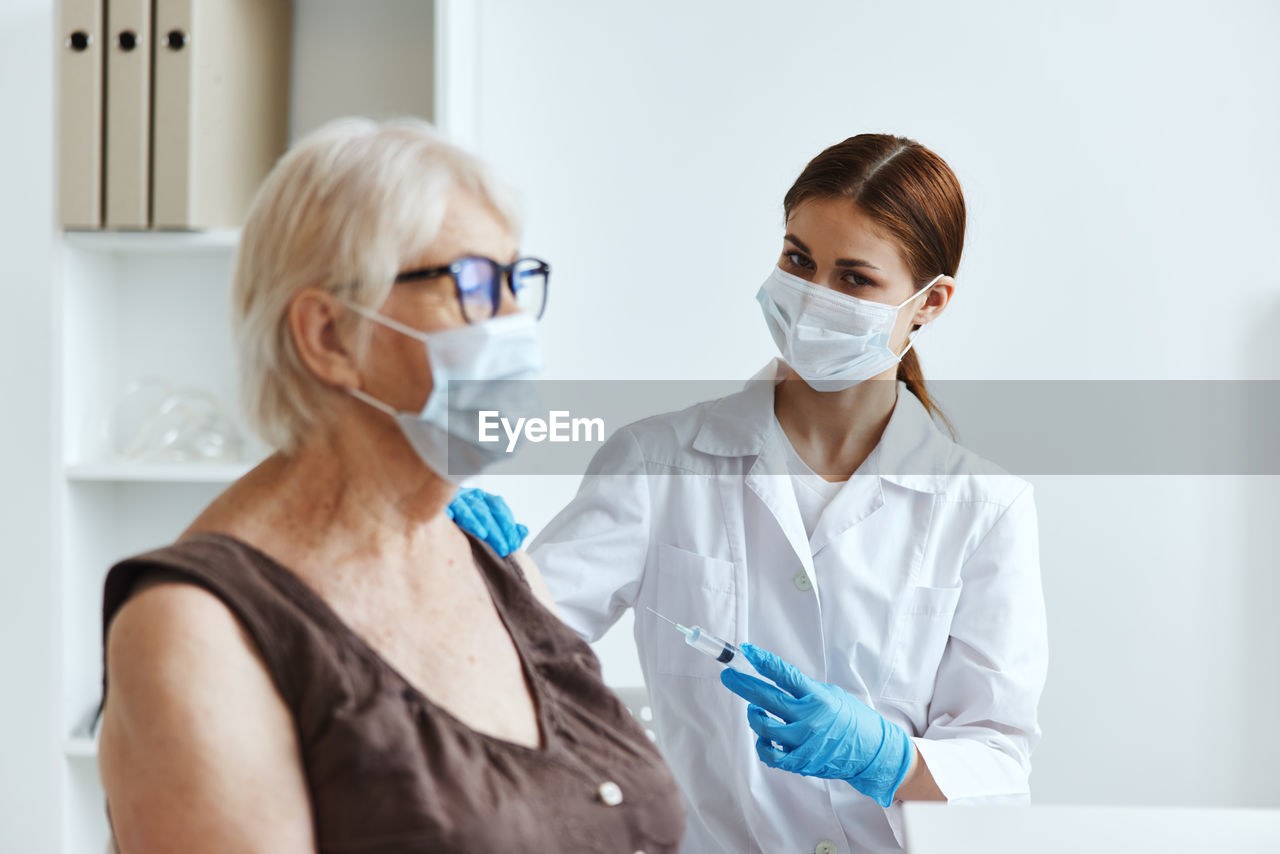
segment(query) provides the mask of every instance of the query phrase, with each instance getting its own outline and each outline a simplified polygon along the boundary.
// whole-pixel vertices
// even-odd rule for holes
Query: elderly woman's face
[[[456,190],[451,198],[441,230],[431,246],[404,266],[401,272],[446,266],[461,257],[471,255],[487,257],[505,265],[517,257],[517,243],[503,221],[487,202],[464,190]],[[422,342],[375,323],[365,369],[365,391],[401,411],[419,411],[431,390],[431,372]],[[433,332],[466,325],[453,278],[445,275],[396,283],[378,312],[417,330]],[[507,314],[518,310],[510,289],[503,288],[498,314]]]

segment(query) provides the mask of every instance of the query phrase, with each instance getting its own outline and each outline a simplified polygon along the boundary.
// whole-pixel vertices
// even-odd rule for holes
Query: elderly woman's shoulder
[[[160,571],[141,578],[132,595],[119,608],[107,637],[107,684],[98,762],[120,839],[164,839],[160,847],[135,846],[142,850],[237,850],[244,839],[223,845],[228,828],[219,823],[226,814],[251,814],[260,804],[269,804],[274,813],[290,819],[262,829],[273,837],[291,834],[310,838],[309,808],[298,762],[292,717],[248,638],[229,608],[211,592]],[[272,850],[310,850],[310,846],[282,845]],[[212,828],[212,837],[201,839],[198,834]]]
[[[114,689],[121,678],[139,670],[152,670],[151,676],[180,675],[187,666],[197,666],[219,657],[233,659],[238,648],[253,653],[251,643],[230,608],[213,593],[189,581],[178,573],[164,570],[153,570],[138,578],[128,598],[119,608],[111,620],[106,638],[108,663]]]
[[[108,575],[104,591],[107,663],[114,691],[118,666],[125,674],[137,668],[153,670],[153,677],[165,673],[181,673],[182,669],[243,663],[264,669],[253,642],[225,593],[228,572],[219,572],[219,567],[235,567],[243,544],[233,537],[189,528],[174,544],[121,561]]]

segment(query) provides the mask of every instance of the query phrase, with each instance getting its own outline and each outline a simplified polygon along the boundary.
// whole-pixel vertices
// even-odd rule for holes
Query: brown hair
[[[813,198],[845,198],[859,207],[902,251],[917,291],[939,274],[955,277],[962,255],[966,218],[964,198],[957,177],[939,156],[914,140],[885,134],[860,134],[830,147],[811,160],[784,197],[784,213],[788,219],[799,204]],[[954,436],[950,422],[929,395],[915,350],[911,350],[902,358],[897,375],[933,416],[941,419]]]

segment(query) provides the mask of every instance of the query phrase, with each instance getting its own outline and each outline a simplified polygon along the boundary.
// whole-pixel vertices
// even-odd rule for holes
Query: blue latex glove
[[[726,667],[721,673],[722,684],[750,703],[747,710],[748,725],[759,736],[756,746],[758,757],[768,766],[808,776],[844,780],[883,807],[888,807],[910,766],[914,748],[904,731],[844,689],[814,680],[774,654],[748,643],[741,646],[743,653],[760,674],[774,681],[776,686]]]
[[[444,513],[461,528],[488,543],[500,556],[505,557],[520,548],[528,533],[527,527],[515,522],[513,514],[502,498],[479,489],[461,488]]]

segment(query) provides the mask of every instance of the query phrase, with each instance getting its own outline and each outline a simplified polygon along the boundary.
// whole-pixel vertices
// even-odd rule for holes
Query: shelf
[[[68,737],[64,743],[64,754],[70,759],[96,759],[98,752],[98,743],[95,737],[82,735]]]
[[[206,253],[230,253],[236,249],[240,236],[240,229],[220,229],[216,230],[186,232],[172,231],[68,231],[64,233],[68,245],[78,249],[107,254],[140,255],[154,255]]]
[[[71,482],[146,482],[169,483],[230,483],[240,478],[256,465],[257,461],[236,463],[155,463],[151,464],[120,462],[86,463],[66,466],[65,477]]]

